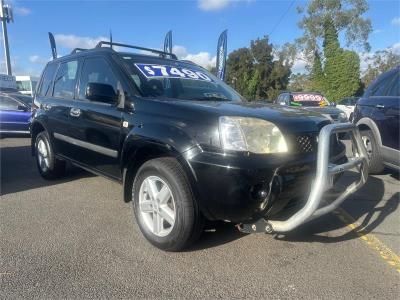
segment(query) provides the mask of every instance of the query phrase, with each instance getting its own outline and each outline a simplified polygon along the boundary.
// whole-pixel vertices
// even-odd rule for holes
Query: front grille
[[[295,143],[297,152],[302,153],[311,153],[315,151],[315,146],[316,140],[315,142],[315,137],[311,135],[300,135],[296,137],[296,141]]]
[[[291,140],[290,147],[294,153],[312,153],[317,152],[318,148],[318,136],[315,132],[315,134],[301,134],[293,136],[290,140]],[[337,135],[332,135],[330,139],[330,143],[331,155],[336,152],[340,147],[340,143],[337,137]]]

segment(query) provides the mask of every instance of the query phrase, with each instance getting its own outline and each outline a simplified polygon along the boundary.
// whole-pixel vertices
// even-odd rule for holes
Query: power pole
[[[6,65],[7,73],[8,75],[12,75],[10,58],[9,47],[8,38],[7,27],[7,23],[12,22],[13,22],[13,18],[12,9],[10,5],[4,5],[4,0],[0,0],[0,17],[2,25],[3,36],[4,48]]]

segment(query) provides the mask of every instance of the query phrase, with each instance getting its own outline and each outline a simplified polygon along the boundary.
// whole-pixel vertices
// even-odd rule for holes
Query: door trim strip
[[[58,133],[54,133],[54,138],[70,143],[74,145],[88,149],[110,157],[117,158],[118,156],[118,151],[107,148],[97,145],[83,141],[64,135]]]

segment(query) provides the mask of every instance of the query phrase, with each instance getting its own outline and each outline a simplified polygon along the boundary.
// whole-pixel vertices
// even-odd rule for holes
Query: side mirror
[[[118,96],[114,89],[112,85],[100,83],[93,83],[93,82],[87,84],[85,92],[85,95],[88,100],[100,102],[113,104],[117,102],[118,98]]]
[[[18,105],[17,108],[18,111],[23,111],[24,112],[28,111],[28,108],[26,106],[22,105]]]
[[[135,104],[133,100],[129,99],[125,101],[125,108],[126,108],[131,111],[134,111],[135,109]]]

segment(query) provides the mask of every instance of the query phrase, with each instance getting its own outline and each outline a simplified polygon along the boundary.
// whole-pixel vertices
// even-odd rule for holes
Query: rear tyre
[[[377,143],[374,135],[372,131],[370,130],[364,130],[360,132],[360,133],[369,158],[369,173],[372,174],[378,174],[382,172],[384,168],[381,155],[380,148]]]
[[[38,169],[41,176],[46,179],[56,179],[60,177],[65,174],[66,165],[64,161],[59,160],[55,158],[54,151],[52,146],[47,132],[43,131],[38,134],[35,141],[35,157]]]
[[[135,179],[132,185],[133,204],[135,216],[140,229],[142,233],[149,242],[158,248],[167,251],[179,251],[187,247],[198,239],[202,231],[204,224],[204,218],[199,210],[194,196],[187,178],[180,164],[173,158],[160,158],[146,161],[138,171]]]

